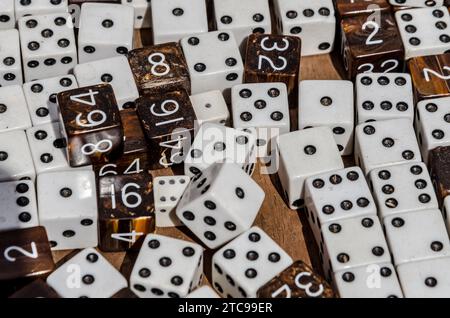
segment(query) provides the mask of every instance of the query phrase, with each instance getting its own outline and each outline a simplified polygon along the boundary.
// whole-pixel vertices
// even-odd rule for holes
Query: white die
[[[423,7],[439,7],[445,4],[443,0],[389,0],[389,2],[392,6],[405,7],[410,7],[414,8]]]
[[[359,167],[352,167],[344,169],[332,171],[308,178],[305,182],[305,203],[308,211],[307,216],[317,243],[320,243],[321,227],[328,226],[330,222],[335,222],[343,219],[361,216],[369,216],[376,217],[377,213],[377,209],[375,203],[364,175]]]
[[[68,0],[15,0],[15,15],[17,20],[24,16],[49,14],[56,13],[68,13]]]
[[[448,235],[442,215],[438,209],[432,210],[425,210],[389,216],[384,219],[384,224],[386,233],[386,237],[393,257],[394,264],[397,266],[404,263],[412,262],[441,257],[450,256],[450,247]]]
[[[128,286],[127,282],[120,272],[115,269],[99,252],[92,248],[87,248],[77,254],[52,273],[47,279],[47,283],[63,298],[110,298],[119,291]]]
[[[403,118],[407,118],[414,121],[414,104],[412,84],[410,75],[405,73],[363,73],[356,76],[356,95],[357,123],[359,124],[371,121]]]
[[[133,48],[134,24],[134,11],[133,7],[126,5],[103,3],[84,3],[81,10],[80,19],[80,25],[78,37],[78,49],[79,63],[86,63],[92,61],[116,56],[125,54]]]
[[[339,272],[353,268],[375,264],[390,263],[390,256],[388,246],[386,242],[380,222],[376,216],[368,216],[364,217],[357,217],[345,219],[335,222],[323,227],[323,239],[321,253],[325,273],[335,272]]]
[[[450,16],[446,7],[434,8],[416,8],[396,11],[395,15],[399,30],[405,50],[405,60],[409,59],[413,57],[428,55],[442,54],[450,49],[450,33],[447,31],[450,24]]]
[[[405,297],[410,298],[450,298],[450,257],[403,264],[397,267],[397,271],[399,278]]]
[[[200,126],[204,123],[214,123],[218,124],[225,125],[229,122],[230,115],[228,107],[222,94],[219,90],[216,90],[207,92],[193,95],[189,96],[195,113],[197,118],[197,125]]]
[[[6,30],[1,30],[1,22],[0,23],[0,86],[19,85],[23,84],[22,69],[20,48],[19,33],[16,29]],[[1,21],[1,15],[0,20]]]
[[[0,30],[5,29],[14,29],[16,20],[15,19],[15,15],[14,4],[15,0],[4,0],[0,1]]]
[[[205,299],[216,298],[220,298],[214,290],[210,287],[205,285],[196,289],[192,292],[187,295],[186,298],[201,298]]]
[[[254,165],[255,161],[255,154],[256,134],[251,130],[247,131],[230,128],[217,124],[209,123],[205,123],[200,127],[184,162],[184,174],[193,177],[198,175],[202,171],[214,163],[219,162],[232,162],[237,164],[246,169],[250,166]],[[254,168],[251,168],[249,174],[252,174]]]
[[[307,80],[300,82],[299,91],[299,104],[298,119],[299,129],[321,126],[327,126],[331,128],[339,150],[342,155],[350,155],[353,151],[354,117],[354,108],[353,83],[349,81],[337,80]]]
[[[244,68],[241,56],[234,36],[231,31],[217,31],[207,33],[199,34],[195,36],[183,38],[181,44],[187,63],[190,75],[192,95],[213,90],[220,90],[224,95],[226,101],[228,102],[230,98],[230,88],[235,85],[243,83],[242,82]]]
[[[60,130],[59,123],[49,123],[43,125],[35,126],[26,130],[27,137],[37,175],[47,172],[66,170],[71,169],[66,156],[66,147],[67,149],[66,141],[62,136]]]
[[[184,297],[192,290],[199,286],[203,277],[203,248],[197,244],[165,236],[153,234],[148,234],[143,243],[130,276],[130,287],[140,298],[153,298],[162,297],[167,298]]]
[[[31,127],[31,121],[22,87],[18,85],[13,85],[15,86],[0,87],[0,132],[10,131],[15,130],[24,130]]]
[[[37,202],[36,197],[34,182],[27,180],[20,181],[4,182],[0,183],[0,202],[2,202],[0,209],[0,232],[9,230],[29,228],[32,227],[39,226]]]
[[[104,59],[77,65],[74,69],[75,76],[80,87],[85,87],[105,83],[112,85],[119,109],[135,108],[135,101],[139,96],[136,84],[130,66],[126,57],[124,56],[118,56],[112,58]]]
[[[337,147],[330,128],[326,127],[317,127],[285,134],[278,137],[277,143],[279,154],[279,163],[278,174],[285,193],[290,209],[297,209],[303,205],[304,191],[304,181],[309,177],[329,171],[345,168]]]
[[[184,37],[196,34],[208,32],[208,25],[206,3],[204,0],[190,0],[188,3],[184,0],[152,0],[152,10],[153,38],[154,44],[158,44],[170,42],[177,42]]]
[[[445,98],[429,99],[418,103],[417,106],[416,127],[419,144],[425,162],[428,162],[429,152],[434,149],[441,146],[450,146],[450,97]]]
[[[121,0],[121,3],[125,5],[131,5],[134,9],[134,29],[150,28],[152,26],[151,7],[151,0]]]
[[[59,121],[59,110],[56,97],[58,93],[67,90],[78,88],[76,80],[73,75],[65,75],[63,76],[55,77],[36,81],[28,82],[23,85],[23,89],[26,100],[33,125],[40,125]]]
[[[413,126],[410,120],[403,118],[390,120],[372,122],[358,125],[355,129],[355,161],[363,170],[367,175],[372,169],[410,162],[421,162],[421,156]]]
[[[272,30],[270,9],[268,0],[249,0],[244,1],[238,0],[214,0],[214,7],[215,21],[217,26],[217,30],[229,30],[233,32],[237,43],[241,48],[243,52],[245,50],[246,40],[250,34],[255,33],[270,34]]]
[[[280,33],[287,35],[299,36],[302,41],[301,55],[305,56],[328,53],[332,51],[334,42],[336,25],[335,12],[332,0],[306,0],[302,1],[294,0],[274,0],[274,6],[276,14],[277,24],[281,28]]]
[[[366,266],[354,268],[339,272],[334,274],[334,284],[341,298],[403,298],[403,294],[401,288],[395,269],[389,262],[384,264],[373,264]]]
[[[255,298],[258,289],[294,262],[291,258],[274,240],[261,229],[257,227],[253,227],[243,233],[214,254],[212,261],[213,266],[212,271],[212,283],[214,288],[225,298],[229,296],[236,298]]]
[[[438,209],[438,203],[426,165],[423,163],[414,162],[416,163],[408,163],[375,169],[370,172],[370,178],[374,196],[377,203],[379,215],[382,219],[388,216],[395,214],[420,210]]]
[[[46,228],[51,245],[53,250],[60,250],[93,247],[97,246],[98,242],[97,233],[97,221],[98,217],[96,187],[95,175],[93,171],[83,170],[78,170],[74,171],[64,171],[45,173],[38,176],[37,181],[37,194],[40,211],[40,224]]]
[[[184,192],[190,181],[190,177],[186,176],[167,176],[163,177],[155,177],[153,183],[153,191],[155,206],[156,227],[168,227],[178,226],[183,225],[175,214],[175,209]]]
[[[263,189],[237,165],[229,163],[218,163],[213,165],[194,178],[184,193],[176,209],[176,216],[209,248],[214,249],[231,240],[251,227],[264,200],[265,194]]]
[[[18,27],[20,34],[20,40],[25,81],[29,81],[53,77],[68,74],[77,63],[77,53],[73,26],[70,15],[66,13],[35,16],[29,16],[21,18],[18,22]]]
[[[35,170],[25,132],[21,130],[0,133],[0,182],[26,179],[33,180],[35,179]]]

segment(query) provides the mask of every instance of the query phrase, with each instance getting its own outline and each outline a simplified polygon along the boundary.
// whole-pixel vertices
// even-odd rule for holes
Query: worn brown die
[[[191,88],[188,68],[181,48],[179,44],[172,42],[149,47],[133,50],[128,53],[128,58],[138,89],[141,95],[148,93],[153,93],[156,91],[170,91],[183,89],[190,93]]]
[[[394,16],[389,12],[383,12],[379,15],[379,19],[373,19],[372,15],[362,15],[345,18],[341,21],[342,40],[341,47],[345,71],[348,78],[354,79],[357,74],[367,72],[376,72],[380,73],[393,72],[401,72],[404,68],[404,49],[396,23]]]
[[[124,137],[123,146],[123,154],[117,159],[105,164],[95,166],[96,176],[103,176],[111,174],[130,174],[139,173],[147,171],[149,167],[148,150],[147,145],[140,121],[134,109],[120,110],[121,121],[122,121]]]
[[[430,98],[436,98],[450,96],[450,55],[448,52],[447,54],[427,56],[415,57],[409,60],[408,64],[414,87],[416,100],[418,101]]]
[[[9,231],[0,233],[0,281],[11,280],[28,277],[38,277],[43,276],[53,271],[55,267],[46,231],[43,227],[31,227],[33,228]]]
[[[337,297],[335,293],[329,284],[302,261],[297,261],[290,266],[258,290],[257,295],[260,298],[333,298]]]
[[[338,17],[342,18],[354,16],[359,15],[366,15],[375,12],[385,11],[389,11],[391,7],[387,0],[336,0],[335,3],[336,8]]]
[[[149,155],[150,166],[155,169],[164,168],[181,163],[192,142],[196,116],[194,111],[187,91],[181,89],[177,91],[167,92],[163,95],[156,94],[143,96],[136,101],[138,117],[141,121],[147,141],[148,147],[151,151]]]
[[[58,102],[61,114],[61,126],[63,135],[67,141],[67,150],[69,162],[72,167],[76,167],[99,163],[107,161],[120,155],[122,150],[123,136],[123,130],[119,111],[112,87],[108,84],[101,84],[62,92],[57,95]]]
[[[429,165],[430,175],[437,194],[438,200],[441,206],[446,196],[450,195],[450,146],[445,147],[439,147],[431,151],[429,155]]]
[[[128,288],[124,288],[112,296],[111,298],[139,298],[135,293]]]
[[[140,174],[109,176],[100,177],[98,183],[99,221],[99,246],[102,251],[110,252],[117,251],[123,251],[132,248],[134,244],[141,241],[145,235],[154,231],[155,227],[154,209],[153,188],[153,181],[151,175],[147,173]]]
[[[26,299],[33,298],[60,298],[60,296],[47,284],[41,279],[37,279],[24,287],[10,296],[9,298],[28,298]]]
[[[253,34],[248,37],[247,43],[244,74],[244,83],[274,82],[281,82],[286,84],[288,90],[290,105],[294,107],[297,103],[298,86],[300,70],[301,50],[301,41],[299,37],[282,35]]]

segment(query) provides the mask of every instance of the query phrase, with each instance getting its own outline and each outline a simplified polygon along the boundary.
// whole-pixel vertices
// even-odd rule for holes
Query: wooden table
[[[263,229],[295,260],[302,260],[311,265],[318,271],[322,271],[319,261],[318,250],[315,243],[305,215],[300,211],[290,210],[285,203],[281,194],[281,187],[277,175],[260,175],[258,167],[254,173],[253,178],[264,190],[266,194],[265,200],[256,220],[255,224]],[[302,58],[301,67],[301,79],[325,79],[329,80],[342,78],[335,66],[340,64],[339,57],[330,55],[319,55],[321,56],[306,57]],[[184,227],[177,228],[157,228],[156,233],[186,240],[196,240],[194,236]],[[126,253],[102,253],[115,267],[119,269],[123,262]],[[136,47],[140,47],[142,42],[145,45],[150,45],[150,37],[146,31],[140,33],[136,32]],[[213,253],[209,251],[205,253],[205,283],[207,284],[210,279],[210,260]],[[54,258],[56,262],[63,262],[72,251],[59,251],[54,253]],[[167,175],[171,175],[173,171],[167,170],[152,171],[152,176]],[[291,118],[297,118],[297,112],[295,109],[291,111]]]

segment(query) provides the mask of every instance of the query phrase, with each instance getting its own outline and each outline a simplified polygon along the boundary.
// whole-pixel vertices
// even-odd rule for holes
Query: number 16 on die
[[[107,83],[98,85],[75,89],[59,93],[57,97],[61,112],[60,116],[62,133],[67,142],[67,151],[69,163],[73,167],[77,167],[95,164],[103,163],[120,155],[122,150],[123,140],[123,130],[119,111],[114,93],[112,87]]]

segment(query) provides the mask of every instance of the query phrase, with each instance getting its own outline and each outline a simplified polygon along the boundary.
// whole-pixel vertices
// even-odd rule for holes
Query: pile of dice
[[[450,14],[442,0],[123,0],[0,0],[0,292],[12,297],[118,298],[135,297],[247,298],[352,297],[450,297],[450,246],[447,213],[450,209],[450,52]],[[251,177],[256,169],[280,182],[287,207],[304,215],[312,232],[321,267],[314,270],[300,260],[293,260],[264,230],[253,225],[264,201],[280,194],[267,192]],[[345,80],[300,80],[300,62],[304,56],[331,53]],[[184,227],[191,241],[157,234],[155,228]],[[120,272],[104,256],[112,252],[128,252]],[[53,251],[79,249],[72,258],[54,264]],[[140,34],[145,47],[136,46],[137,29],[151,29],[151,40]],[[209,274],[210,285],[203,285],[205,272]]]

